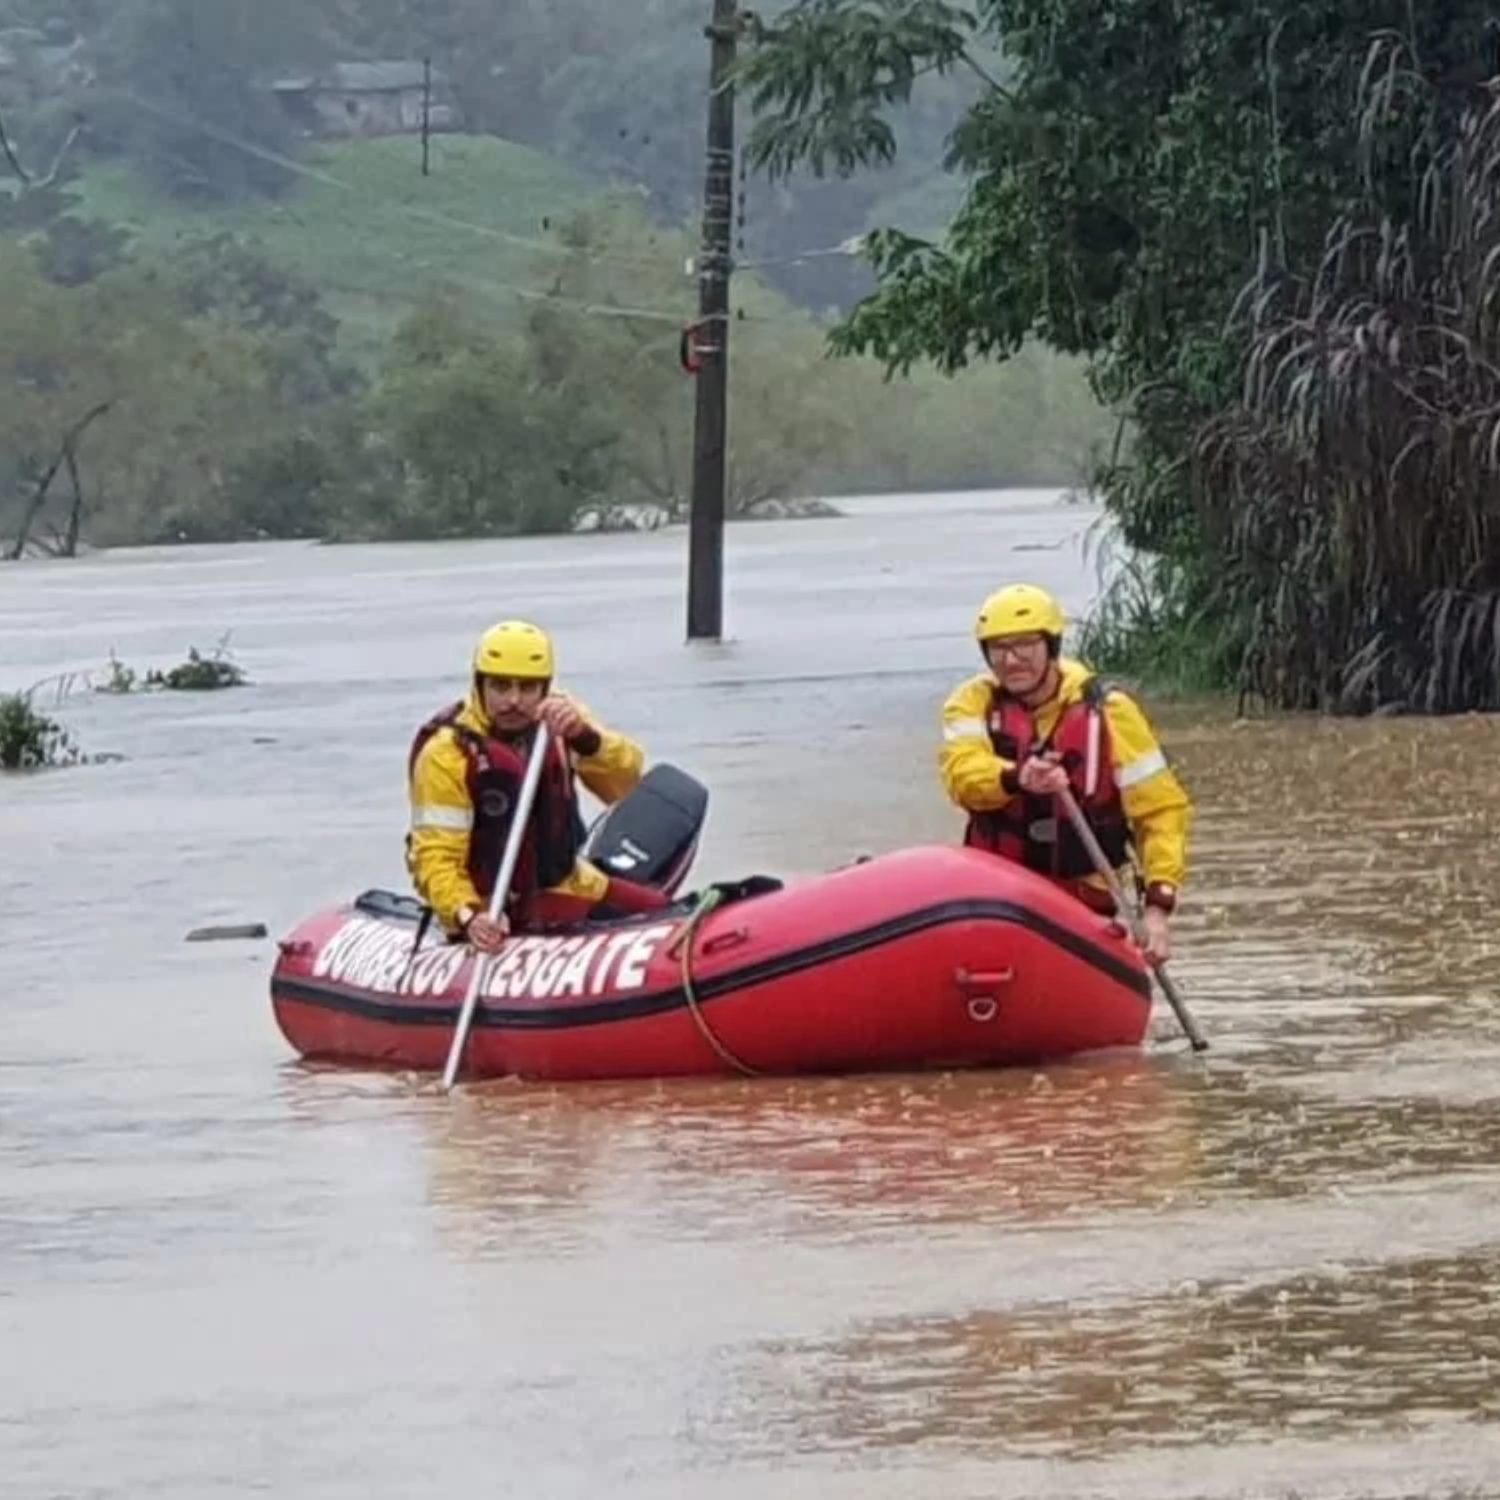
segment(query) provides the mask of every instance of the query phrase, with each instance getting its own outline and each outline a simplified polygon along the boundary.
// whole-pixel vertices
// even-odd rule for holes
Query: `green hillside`
[[[225,207],[195,208],[163,194],[128,164],[91,165],[75,186],[84,211],[130,229],[142,250],[170,248],[186,240],[224,232],[259,238],[270,256],[311,281],[346,327],[351,353],[370,349],[384,339],[417,298],[438,285],[461,286],[479,297],[483,313],[503,325],[526,304],[507,287],[543,290],[548,283],[548,228],[586,200],[598,186],[543,153],[490,137],[443,136],[433,139],[431,176],[420,173],[420,144],[408,136],[319,145],[304,156],[305,171],[279,201],[248,200]]]

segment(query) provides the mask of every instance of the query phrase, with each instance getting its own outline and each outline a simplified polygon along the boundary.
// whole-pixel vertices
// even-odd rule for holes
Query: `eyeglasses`
[[[1022,658],[1028,656],[1045,643],[1045,636],[1038,634],[1034,635],[991,639],[985,645],[990,658],[1001,657]]]

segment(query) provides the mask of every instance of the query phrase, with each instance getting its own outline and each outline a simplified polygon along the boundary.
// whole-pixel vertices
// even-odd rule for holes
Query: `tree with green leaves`
[[[223,539],[245,534],[233,512],[228,478],[240,456],[306,418],[305,412],[277,387],[275,362],[263,338],[248,328],[189,313],[172,286],[133,269],[112,272],[76,289],[48,281],[28,250],[0,242],[0,385],[8,394],[0,406],[0,531],[15,539],[23,529],[46,538],[56,550],[69,551],[82,535],[96,544]]]
[[[1200,430],[1193,452],[1193,492],[1213,554],[1226,560],[1224,583],[1245,624],[1244,683],[1265,697],[1294,707],[1434,713],[1500,709],[1500,332],[1500,107],[1491,91],[1477,91],[1457,116],[1406,37],[1390,33],[1370,56],[1359,142],[1380,191],[1330,224],[1318,259],[1297,275],[1264,261],[1242,296],[1232,330],[1244,353],[1242,393]]]
[[[1316,285],[1333,224],[1360,219],[1400,238],[1416,220],[1434,157],[1495,69],[1495,20],[1476,0],[1432,8],[1391,0],[1217,0],[1186,6],[1151,0],[977,0],[972,10],[941,0],[802,0],[765,28],[740,73],[758,119],[751,146],[755,163],[780,180],[799,168],[847,173],[888,164],[895,150],[890,118],[925,74],[988,73],[978,47],[1001,48],[1008,62],[950,136],[950,158],[969,178],[965,202],[941,239],[888,230],[870,235],[867,252],[880,284],[835,334],[839,351],[872,353],[897,370],[927,361],[951,371],[978,359],[1010,359],[1031,337],[1089,358],[1096,392],[1128,419],[1128,441],[1098,479],[1128,545],[1149,554],[1153,571],[1142,617],[1157,651],[1192,646],[1209,677],[1261,688],[1276,702],[1342,702],[1329,689],[1352,658],[1292,677],[1254,670],[1266,615],[1263,589],[1284,587],[1296,553],[1269,527],[1258,538],[1272,552],[1266,566],[1246,568],[1218,490],[1204,490],[1193,460],[1206,425],[1235,407],[1255,326],[1231,323],[1242,290],[1259,297],[1295,277]],[[1457,560],[1433,585],[1460,586],[1465,569]],[[1415,79],[1395,108],[1387,78]],[[1358,651],[1358,632],[1334,638],[1334,651]],[[1400,41],[1404,63],[1392,63],[1391,38]]]
[[[927,372],[905,386],[887,383],[874,359],[853,359],[832,370],[822,327],[749,271],[735,279],[736,317],[731,329],[728,509],[731,516],[749,515],[761,501],[870,489],[1081,479],[1088,447],[1108,434],[1076,363],[1029,347],[1010,367],[971,371],[956,380]],[[526,325],[533,363],[543,379],[566,391],[579,408],[605,414],[620,434],[612,498],[618,502],[651,502],[683,515],[690,490],[693,390],[679,363],[678,325],[610,313],[680,306],[684,324],[693,316],[692,284],[681,269],[696,249],[689,234],[652,225],[639,205],[619,201],[580,212],[559,228],[568,258],[545,262],[554,296],[535,305]]]
[[[568,530],[578,509],[604,492],[617,435],[597,413],[573,403],[568,392],[539,378],[518,342],[477,327],[461,299],[437,294],[403,323],[364,414],[376,448],[375,459],[384,480],[364,492],[361,510],[344,516],[340,535],[411,538],[509,535]]]
[[[290,404],[305,410],[354,392],[362,384],[358,372],[340,358],[338,350],[339,321],[325,308],[317,287],[305,277],[277,263],[258,240],[218,230],[186,241],[160,262],[144,269],[142,275],[167,287],[189,316],[215,319],[254,334],[260,339],[275,387]]]

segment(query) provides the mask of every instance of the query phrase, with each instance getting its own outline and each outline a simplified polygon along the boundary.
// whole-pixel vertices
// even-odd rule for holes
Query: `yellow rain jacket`
[[[1103,700],[1114,774],[1145,882],[1181,887],[1186,871],[1186,845],[1192,805],[1139,705],[1116,687]],[[942,710],[943,742],[940,752],[940,774],[946,793],[957,806],[971,813],[999,810],[1011,800],[1000,779],[1015,766],[995,753],[987,722],[997,682],[989,671],[963,682],[947,699]],[[1033,712],[1038,738],[1047,739],[1066,707],[1083,702],[1083,688],[1094,674],[1081,662],[1062,657],[1058,662],[1060,681],[1057,694]],[[1101,878],[1091,875],[1088,883],[1103,887]]]
[[[416,890],[448,930],[456,930],[458,909],[466,905],[483,910],[487,904],[474,885],[467,867],[470,834],[475,821],[468,783],[469,760],[451,728],[445,726],[436,731],[422,748],[413,768],[410,784],[411,819],[406,861]],[[592,794],[607,805],[619,801],[639,784],[645,753],[637,742],[594,723],[583,703],[571,700],[599,733],[601,742],[596,753],[586,756],[568,750],[574,774]],[[594,902],[605,899],[609,877],[591,862],[579,857],[570,875],[551,889]],[[488,719],[474,687],[457,722],[477,734],[489,733]]]

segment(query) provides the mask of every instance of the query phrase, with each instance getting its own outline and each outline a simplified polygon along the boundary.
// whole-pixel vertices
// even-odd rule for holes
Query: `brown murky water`
[[[529,612],[557,624],[569,681],[589,703],[710,783],[714,798],[699,876],[818,870],[859,853],[957,833],[932,777],[937,703],[975,659],[966,634],[974,602],[1007,574],[1026,573],[1085,607],[1090,580],[1076,544],[1092,513],[1017,496],[864,502],[857,520],[740,527],[731,533],[730,644],[681,646],[682,535],[419,548],[262,547],[134,554],[0,571],[0,689],[104,661],[163,666],[227,631],[257,685],[233,695],[74,699],[63,711],[86,745],[126,760],[0,784],[4,943],[0,963],[0,1496],[406,1496],[446,1493],[877,1497],[1500,1493],[1500,1023],[1497,915],[1500,723],[1232,721],[1221,710],[1173,706],[1157,716],[1201,808],[1177,975],[1214,1047],[1191,1060],[1163,1010],[1148,1050],[1038,1071],[898,1078],[465,1089],[451,1101],[411,1079],[307,1069],[289,1059],[266,1003],[269,943],[184,946],[190,926],[261,919],[273,929],[366,884],[401,884],[402,758],[411,727],[456,687],[473,632],[499,613]]]

